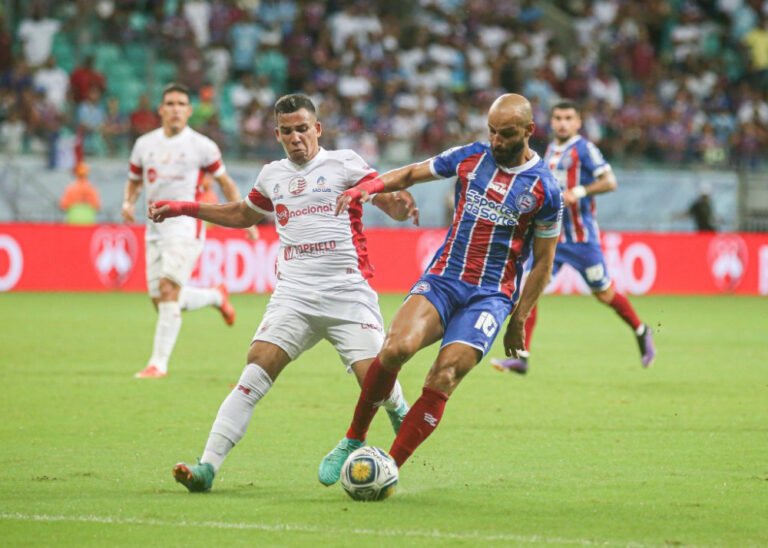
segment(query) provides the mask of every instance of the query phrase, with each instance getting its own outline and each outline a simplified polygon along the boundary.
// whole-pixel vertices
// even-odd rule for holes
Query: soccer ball
[[[387,453],[379,448],[366,446],[358,449],[351,453],[343,465],[341,473],[341,486],[352,499],[359,501],[380,501],[390,496],[394,491],[399,477],[397,465]]]

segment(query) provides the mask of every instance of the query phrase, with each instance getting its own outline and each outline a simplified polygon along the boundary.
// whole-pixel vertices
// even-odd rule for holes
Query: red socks
[[[421,396],[414,404],[406,416],[389,452],[399,467],[407,460],[416,449],[436,428],[441,418],[449,395],[439,391],[424,387]]]
[[[525,323],[525,350],[530,352],[532,336],[536,322],[537,318],[537,306],[534,306],[531,310],[529,315]]]
[[[609,306],[613,308],[622,319],[636,331],[640,326],[642,322],[638,317],[634,309],[627,298],[623,295],[616,292],[612,300],[610,301]]]
[[[388,398],[395,384],[398,372],[392,372],[382,367],[378,355],[372,363],[364,379],[359,398],[355,410],[352,422],[346,435],[347,438],[363,441],[366,437],[368,429],[378,409],[380,403]]]

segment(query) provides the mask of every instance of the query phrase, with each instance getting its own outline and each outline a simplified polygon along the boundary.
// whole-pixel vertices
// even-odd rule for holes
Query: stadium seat
[[[123,56],[121,50],[117,45],[108,43],[99,43],[95,49],[94,54],[95,68],[100,71],[108,73],[116,66],[120,65],[124,62],[122,58]]]
[[[151,68],[152,73],[156,81],[163,82],[164,84],[175,80],[177,73],[177,68],[172,62],[157,60]]]

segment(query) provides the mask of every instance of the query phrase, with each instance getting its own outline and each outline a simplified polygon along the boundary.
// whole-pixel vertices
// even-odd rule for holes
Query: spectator
[[[93,56],[86,56],[82,64],[74,69],[70,77],[70,83],[72,91],[72,96],[75,103],[78,104],[87,98],[91,89],[96,88],[103,94],[106,90],[106,79],[102,74],[93,68]]]
[[[111,97],[107,99],[106,108],[106,113],[102,129],[102,136],[108,151],[110,155],[114,155],[121,154],[127,146],[127,141],[130,127],[126,116],[121,113],[119,100],[115,97]]]
[[[3,13],[0,13],[0,74],[3,74],[11,68],[13,64],[13,35],[8,31]]]
[[[589,92],[591,97],[599,101],[603,101],[614,110],[620,109],[623,104],[623,94],[620,82],[614,74],[612,68],[608,63],[604,62],[599,65],[596,77],[590,81],[589,88]]]
[[[703,183],[700,188],[700,195],[692,202],[687,211],[675,215],[676,218],[681,218],[690,217],[694,222],[697,231],[702,232],[712,232],[716,231],[716,225],[711,198],[712,189],[709,184]]]
[[[24,136],[26,132],[26,124],[21,118],[19,113],[15,108],[8,112],[7,118],[0,124],[0,147],[7,155],[12,156],[20,154],[23,150]]]
[[[255,61],[254,67],[255,73],[259,76],[267,76],[271,88],[277,95],[281,95],[285,90],[287,82],[287,58],[280,50],[280,46],[281,36],[279,31],[272,31],[261,36],[261,50]]]
[[[195,39],[195,43],[198,48],[203,49],[209,44],[210,38],[210,33],[209,29],[211,14],[211,7],[209,1],[199,0],[186,0],[183,4],[183,13],[191,29]]]
[[[243,73],[252,71],[255,56],[259,42],[259,39],[263,31],[251,13],[246,11],[242,19],[233,25],[230,31],[230,37],[232,45],[232,59],[234,75],[236,78],[240,77]]]
[[[99,193],[88,179],[89,169],[88,165],[81,162],[75,166],[75,180],[67,186],[60,200],[60,208],[65,212],[67,224],[87,225],[95,224],[97,214],[101,207]]]
[[[206,85],[200,89],[199,96],[199,102],[195,106],[192,114],[189,120],[189,124],[192,128],[202,132],[212,138],[216,142],[221,142],[220,139],[214,137],[207,132],[203,132],[201,128],[207,125],[212,117],[216,116],[217,112],[217,108],[215,104],[215,91],[212,86]]]
[[[55,57],[50,56],[43,67],[36,72],[33,78],[33,83],[36,88],[44,90],[46,99],[51,104],[61,113],[67,112],[67,98],[69,90],[70,80],[69,76],[65,70],[57,66]]]
[[[59,32],[61,25],[57,20],[44,17],[43,5],[39,2],[34,2],[31,7],[31,16],[22,20],[18,29],[18,37],[22,44],[22,49],[25,60],[30,66],[35,68],[43,65],[50,55],[52,49],[54,36]]]
[[[129,118],[130,138],[133,141],[140,136],[160,126],[160,118],[158,113],[152,109],[148,95],[142,95],[139,100],[139,104],[136,109],[131,113]]]
[[[754,85],[764,90],[768,88],[768,15],[761,13],[759,25],[747,33],[743,41],[748,49],[749,57],[749,73]]]
[[[103,142],[101,138],[101,129],[106,119],[106,110],[102,102],[102,93],[100,89],[96,87],[92,87],[88,95],[87,99],[79,104],[76,111],[76,121],[79,135],[82,135],[84,149],[87,154],[98,154],[103,152]]]

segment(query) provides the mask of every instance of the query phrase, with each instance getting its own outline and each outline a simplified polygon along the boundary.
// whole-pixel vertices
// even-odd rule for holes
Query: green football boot
[[[365,444],[361,441],[344,437],[337,445],[337,446],[324,457],[320,464],[318,472],[318,480],[324,485],[329,486],[335,483],[339,480],[343,464],[351,453]]]
[[[398,434],[401,425],[403,421],[409,410],[409,407],[405,400],[402,400],[399,406],[395,410],[386,409],[387,414],[392,426],[394,433]]]
[[[213,466],[208,463],[199,463],[195,465],[188,465],[184,463],[179,463],[174,466],[173,471],[173,475],[176,481],[182,484],[191,492],[206,492],[211,489],[215,473]]]

